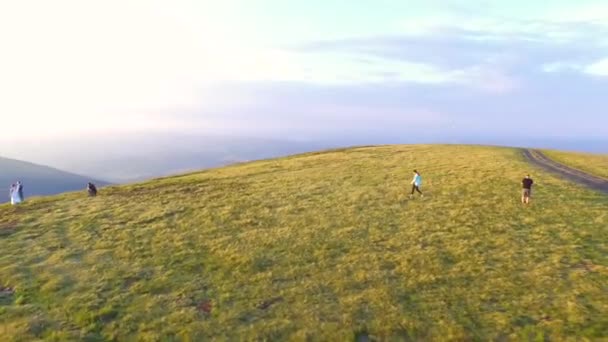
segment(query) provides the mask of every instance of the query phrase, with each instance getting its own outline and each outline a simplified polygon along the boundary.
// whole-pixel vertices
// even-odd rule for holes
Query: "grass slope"
[[[0,206],[0,285],[15,289],[4,293],[0,303],[0,333],[7,341],[52,340],[241,340],[278,339],[347,340],[365,335],[380,339],[451,340],[600,338],[608,336],[608,198],[567,183],[541,171],[530,170],[518,150],[480,147],[448,146],[393,146],[343,150],[252,163],[133,185],[107,188],[94,200],[77,193],[35,200],[20,207]],[[521,177],[530,171],[538,183],[532,207],[523,207],[519,202]],[[410,200],[405,196],[413,167],[422,171],[427,198]]]
[[[33,195],[51,195],[69,191],[74,191],[80,189],[85,189],[87,182],[92,181],[101,186],[108,183],[89,179],[83,176],[77,175],[45,166],[35,164],[6,158],[0,158],[0,203],[9,202],[9,186],[19,180],[23,181],[24,187],[24,191],[26,198]]]
[[[544,151],[545,154],[556,161],[580,170],[608,179],[608,155],[588,154],[567,152],[555,151]]]

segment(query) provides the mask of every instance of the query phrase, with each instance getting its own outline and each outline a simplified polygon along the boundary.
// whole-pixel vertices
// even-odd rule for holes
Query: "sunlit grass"
[[[14,293],[0,298],[0,335],[6,340],[139,340],[280,339],[347,340],[364,335],[382,339],[514,339],[560,339],[579,337],[594,339],[608,336],[608,198],[568,183],[527,165],[518,150],[459,146],[392,146],[334,151],[252,163],[134,185],[102,189],[98,198],[87,198],[85,192],[32,200],[20,207],[0,206],[0,286],[14,287]],[[519,201],[521,177],[530,172],[537,183],[532,206],[523,207]],[[422,171],[426,198],[407,199],[412,168]]]
[[[557,161],[574,168],[608,179],[608,155],[588,154],[567,152],[555,151],[545,151],[544,153],[549,157]]]

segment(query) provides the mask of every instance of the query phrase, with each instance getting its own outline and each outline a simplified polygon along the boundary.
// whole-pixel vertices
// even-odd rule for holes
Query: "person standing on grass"
[[[532,189],[534,182],[530,176],[531,175],[526,175],[526,176],[522,181],[522,188],[523,186],[522,195],[522,203],[525,204],[529,204],[530,202],[531,195]]]
[[[17,184],[17,188],[18,194],[22,202],[24,200],[23,187],[23,186],[20,180],[19,182],[18,180]]]
[[[20,182],[16,182],[18,183],[12,185],[11,188],[10,192],[11,198],[11,204],[14,205],[21,203],[24,199],[23,192],[23,186]]]
[[[93,183],[89,182],[87,185],[87,190],[89,197],[95,197],[97,194],[97,189],[95,185]]]
[[[20,203],[24,201],[25,199],[24,197],[23,186],[21,182],[22,181],[18,181],[16,185],[16,190],[18,199],[18,203]]]
[[[421,197],[423,197],[423,193],[421,192],[420,188],[422,184],[422,178],[420,174],[417,170],[414,170],[414,176],[412,182],[411,180],[412,188],[410,198],[413,198],[415,192],[419,193]]]
[[[10,188],[9,192],[10,196],[10,199],[11,205],[15,205],[15,197],[16,185],[13,183]]]

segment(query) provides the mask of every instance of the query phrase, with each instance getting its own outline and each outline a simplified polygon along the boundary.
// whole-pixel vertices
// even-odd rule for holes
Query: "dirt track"
[[[531,163],[548,171],[556,174],[571,181],[588,187],[594,190],[600,191],[608,194],[608,180],[584,172],[567,166],[554,161],[550,159],[541,152],[536,150],[524,149],[523,153],[526,159]]]

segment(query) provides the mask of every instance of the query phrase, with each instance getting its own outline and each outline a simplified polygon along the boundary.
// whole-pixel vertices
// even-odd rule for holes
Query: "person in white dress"
[[[16,205],[22,203],[24,199],[23,190],[23,186],[21,182],[17,182],[17,183],[12,185],[11,188],[10,192],[11,198],[11,203],[12,205]]]

